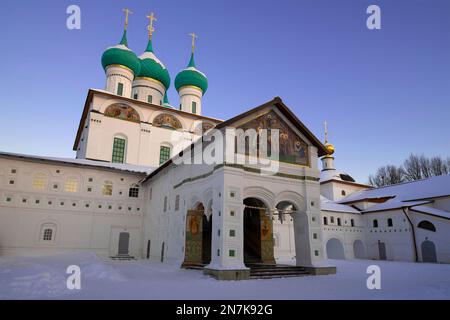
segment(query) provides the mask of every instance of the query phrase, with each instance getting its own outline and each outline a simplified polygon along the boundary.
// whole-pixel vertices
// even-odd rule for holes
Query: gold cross
[[[194,33],[191,33],[188,35],[192,37],[192,52],[194,51],[195,47],[195,39],[199,37]]]
[[[133,12],[127,8],[123,9],[123,12],[125,12],[125,30],[127,29],[129,20],[129,15],[132,14],[133,14]]]
[[[148,18],[150,20],[150,24],[147,29],[148,29],[149,33],[149,38],[151,38],[153,33],[155,30],[153,26],[153,22],[157,20],[153,12],[149,15],[145,17]]]

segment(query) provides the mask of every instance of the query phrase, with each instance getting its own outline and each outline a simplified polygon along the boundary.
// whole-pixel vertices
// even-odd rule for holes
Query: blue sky
[[[155,52],[168,68],[173,81],[177,72],[187,65],[190,51],[190,39],[187,34],[193,31],[199,35],[196,57],[197,67],[208,75],[209,89],[204,99],[203,114],[225,119],[279,96],[318,137],[323,139],[323,120],[329,121],[330,139],[336,146],[336,166],[365,183],[369,174],[384,164],[399,164],[411,153],[450,156],[450,0],[371,1],[293,0],[266,1],[258,0],[152,0],[39,1],[3,0],[2,5],[2,25],[0,94],[1,128],[0,150],[32,154],[73,157],[72,146],[88,88],[104,88],[105,79],[100,60],[103,50],[120,40],[123,28],[123,7],[129,7],[134,13],[130,18],[128,37],[130,48],[139,54],[146,48],[146,15],[153,10],[157,18],[154,45]],[[382,30],[371,31],[366,28],[366,8],[372,4],[380,5],[382,12]],[[80,5],[82,14],[82,30],[67,30],[66,25],[66,7],[72,4]],[[177,94],[172,84],[168,94],[172,104],[178,105]]]

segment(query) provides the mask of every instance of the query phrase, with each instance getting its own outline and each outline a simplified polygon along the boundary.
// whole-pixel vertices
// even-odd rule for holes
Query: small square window
[[[58,170],[57,168],[56,173],[58,173],[59,175],[60,171],[59,168]]]
[[[229,250],[229,256],[231,257],[235,257],[235,250]]]
[[[130,207],[128,207],[128,210],[131,211],[133,209]]]
[[[112,207],[111,204],[110,206],[109,204],[108,209],[110,209],[111,211]]]
[[[75,207],[76,205],[76,203],[72,203],[72,206]]]
[[[235,237],[235,230],[230,230],[229,233],[230,237]]]
[[[6,202],[11,202],[12,200],[12,198],[11,197],[7,197],[6,200]]]
[[[63,206],[64,206],[64,202],[60,202],[60,205]]]
[[[93,182],[93,178],[88,178],[88,182]]]
[[[317,239],[317,234],[315,233],[313,233],[313,239]]]
[[[88,208],[91,206],[89,204],[85,204],[85,207]]]
[[[13,180],[9,180],[9,184],[12,185],[16,184],[15,183],[15,181]]]
[[[234,217],[235,215],[235,211],[232,210],[230,213],[230,216]]]
[[[27,199],[23,198],[22,201],[22,203],[27,203]]]
[[[98,205],[98,208],[101,209],[102,207],[102,205]]]
[[[56,189],[54,190],[58,189],[58,184],[53,184],[53,189]]]
[[[52,201],[48,201],[48,205],[52,205]]]
[[[35,202],[35,204],[40,204],[40,200],[38,199],[36,199]]]
[[[122,207],[120,206],[119,205],[118,210],[122,210]]]
[[[231,191],[233,192],[230,192],[230,196],[231,198],[235,198],[235,192]]]
[[[88,187],[87,190],[87,192],[92,192],[92,187]]]
[[[138,211],[140,211],[140,208],[135,209]]]
[[[319,256],[319,251],[317,250],[315,250],[315,256]]]
[[[17,172],[17,170],[15,169],[11,169],[11,174],[16,174]]]

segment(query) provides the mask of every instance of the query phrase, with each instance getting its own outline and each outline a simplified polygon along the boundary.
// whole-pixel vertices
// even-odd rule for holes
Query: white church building
[[[323,144],[278,97],[225,121],[203,115],[202,99],[208,88],[207,76],[197,69],[194,57],[194,34],[191,56],[187,67],[176,75],[174,84],[179,94],[179,104],[176,108],[169,103],[166,92],[171,83],[169,71],[154,53],[152,40],[154,18],[151,14],[147,50],[139,57],[128,47],[127,36],[128,17],[121,43],[104,51],[102,63],[106,76],[105,90],[89,89],[73,147],[76,159],[46,157],[0,152],[0,255],[46,255],[81,250],[91,251],[104,258],[127,259],[150,259],[178,264],[186,268],[198,268],[219,279],[246,279],[259,273],[251,271],[283,265],[287,261],[294,262],[298,269],[285,269],[285,276],[296,273],[325,274],[337,272],[328,259],[375,259],[420,262],[450,263],[450,175],[376,189],[356,182],[347,174],[339,173],[334,166],[334,147],[326,140]],[[278,169],[268,175],[264,165],[257,161],[230,161],[229,154],[235,160],[242,156],[247,160],[251,157],[245,148],[243,155],[233,146],[231,151],[225,146],[226,160],[217,162],[186,163],[180,160],[188,155],[191,160],[209,150],[218,133],[226,137],[229,128],[256,131],[263,129],[277,130],[280,138],[268,137],[274,149],[277,141],[278,158],[270,160]]]

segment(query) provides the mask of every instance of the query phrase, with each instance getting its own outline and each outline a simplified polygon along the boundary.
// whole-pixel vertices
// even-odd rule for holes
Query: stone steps
[[[125,261],[136,260],[135,257],[127,255],[116,255],[118,256],[114,256],[110,257],[110,259],[115,260]]]
[[[250,279],[269,279],[274,278],[295,277],[306,276],[311,275],[305,268],[294,266],[267,265],[250,265]]]

